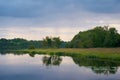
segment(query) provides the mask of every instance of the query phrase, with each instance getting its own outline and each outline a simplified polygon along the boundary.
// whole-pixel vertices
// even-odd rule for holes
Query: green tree
[[[120,47],[120,35],[115,28],[109,28],[108,26],[100,27],[102,26],[98,26],[93,29],[88,30],[86,31],[80,32],[76,35],[75,36],[68,45],[70,46],[68,47],[75,48],[84,48],[99,47]]]
[[[61,39],[58,37],[54,37],[53,40],[53,46],[57,48],[59,48],[61,44]]]
[[[47,36],[47,37],[43,39],[43,46],[47,48],[59,48],[62,42],[60,38],[58,37],[52,37],[54,38],[50,37]]]
[[[52,47],[52,38],[47,36],[44,40],[43,38],[43,46],[48,47],[46,48]]]
[[[28,49],[35,49],[35,48],[32,44],[31,47],[30,45]]]

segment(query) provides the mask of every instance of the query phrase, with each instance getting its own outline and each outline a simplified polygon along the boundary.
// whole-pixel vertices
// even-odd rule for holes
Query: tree
[[[102,26],[98,26],[93,29],[92,29],[86,31],[80,32],[76,35],[75,36],[68,45],[70,46],[68,47],[77,48],[84,48],[99,47],[120,47],[120,35],[115,28],[109,28],[108,26],[100,27]]]
[[[3,50],[12,50],[23,49],[27,49],[31,47],[33,48],[33,47],[36,48],[41,48],[42,47],[41,43],[43,42],[41,41],[29,41],[24,39],[18,38],[14,38],[16,39],[0,39],[0,48],[1,52]],[[31,46],[31,45],[32,45],[33,46]]]
[[[116,47],[120,46],[119,44],[120,40],[120,35],[118,34],[116,29],[114,28],[109,28],[109,29],[106,34],[105,40],[104,41],[104,45],[108,47]]]
[[[47,36],[47,37],[43,39],[43,46],[47,47],[49,47],[47,48],[52,47],[52,38]]]
[[[52,37],[54,38],[50,37],[47,36],[47,37],[43,39],[43,46],[47,48],[59,48],[62,42],[60,38],[58,37]]]
[[[54,47],[59,48],[61,44],[61,39],[58,37],[54,37],[53,39],[53,43]]]
[[[30,45],[28,49],[35,49],[35,48],[32,44],[31,47]]]

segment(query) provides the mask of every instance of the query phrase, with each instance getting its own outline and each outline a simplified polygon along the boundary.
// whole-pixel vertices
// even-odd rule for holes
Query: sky
[[[115,27],[118,31],[120,34],[120,0],[0,0],[0,38],[5,38],[9,39],[16,38],[22,38],[30,40],[41,40],[47,36],[56,37],[60,36],[59,37],[63,40],[65,41],[69,41],[80,31],[82,31],[90,29],[95,27],[96,26],[102,26],[106,25],[108,26]]]

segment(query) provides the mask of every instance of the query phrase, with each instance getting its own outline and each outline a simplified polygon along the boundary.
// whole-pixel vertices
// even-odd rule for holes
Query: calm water
[[[37,55],[31,56],[27,54],[17,55],[10,53],[12,54],[1,54],[0,57],[0,80],[120,80],[120,69],[119,67],[120,63],[118,62],[110,61],[94,60],[82,58],[76,56],[76,57],[61,56],[51,55],[53,56],[45,55]]]

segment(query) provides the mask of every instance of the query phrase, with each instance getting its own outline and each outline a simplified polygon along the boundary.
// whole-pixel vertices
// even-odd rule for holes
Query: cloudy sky
[[[108,25],[112,27],[116,27],[119,32],[120,32],[120,0],[0,0],[0,38],[9,38],[7,39],[16,38],[24,38],[30,40],[41,40],[46,36],[60,36],[62,40],[68,41],[72,39],[74,35],[78,33],[80,31],[82,31],[93,28],[93,27],[101,25],[101,26],[106,25]]]

